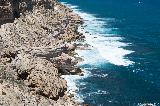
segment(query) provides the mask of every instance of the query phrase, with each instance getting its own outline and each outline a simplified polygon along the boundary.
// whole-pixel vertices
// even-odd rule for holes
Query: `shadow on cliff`
[[[26,11],[28,11],[32,12],[34,6],[42,6],[42,4],[45,8],[49,9],[53,8],[51,7],[51,3],[47,0],[46,1],[42,0],[37,1],[35,0],[0,0],[0,25],[7,23],[11,23],[16,19],[14,18],[19,18],[21,14],[22,14]]]

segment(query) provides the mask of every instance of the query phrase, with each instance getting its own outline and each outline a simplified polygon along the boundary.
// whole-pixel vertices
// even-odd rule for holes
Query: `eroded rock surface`
[[[81,74],[81,69],[76,66],[77,62],[74,55],[73,55],[76,48],[76,44],[71,43],[84,37],[77,30],[79,25],[83,23],[81,18],[71,10],[65,6],[60,4],[53,0],[32,0],[24,0],[20,1],[16,0],[17,4],[15,7],[7,7],[4,9],[10,8],[8,12],[0,11],[11,17],[11,19],[15,19],[14,12],[23,13],[12,22],[1,25],[0,32],[0,105],[5,106],[21,106],[25,105],[30,106],[34,106],[38,104],[40,106],[78,106],[78,103],[74,102],[74,98],[69,97],[66,92],[67,90],[67,82],[60,76],[67,74]],[[3,0],[4,2],[0,1],[0,5],[9,5],[13,6],[15,0]],[[0,21],[5,20],[1,16]]]
[[[20,16],[20,14],[22,14],[26,11],[32,11],[34,6],[42,6],[46,8],[47,9],[51,9],[55,6],[53,5],[57,3],[56,2],[55,0],[1,0],[0,3],[0,25],[5,23],[12,22],[14,22],[12,21],[16,18],[19,18]]]

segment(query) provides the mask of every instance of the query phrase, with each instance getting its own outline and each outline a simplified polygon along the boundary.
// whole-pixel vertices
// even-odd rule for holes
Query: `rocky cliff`
[[[0,19],[3,24],[0,29],[0,105],[5,106],[24,106],[22,105],[33,106],[37,105],[40,106],[78,106],[79,104],[75,102],[73,97],[69,96],[66,91],[67,91],[67,82],[60,76],[67,74],[81,74],[81,70],[76,65],[78,61],[74,55],[74,51],[76,47],[76,44],[73,44],[74,41],[82,39],[84,36],[77,31],[79,25],[82,24],[82,20],[77,14],[73,13],[70,9],[63,5],[62,5],[55,1],[51,0],[2,0],[0,3],[0,7],[3,8],[0,12],[4,15],[0,17]]]
[[[32,11],[34,6],[43,6],[47,9],[51,9],[56,2],[55,0],[1,0],[0,3],[0,15],[1,13],[0,20],[0,24],[8,23],[9,22],[14,22],[12,21],[16,18],[19,18],[20,16],[20,14],[22,14],[27,11]]]

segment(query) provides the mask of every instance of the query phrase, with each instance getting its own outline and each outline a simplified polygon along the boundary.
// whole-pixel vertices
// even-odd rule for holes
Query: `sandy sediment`
[[[81,104],[75,102],[73,98],[67,94],[67,83],[60,75],[79,74],[83,74],[80,68],[76,66],[78,61],[74,55],[74,51],[76,48],[76,44],[72,43],[85,37],[77,31],[79,25],[83,23],[82,19],[78,15],[74,13],[70,9],[63,5],[55,1],[50,0],[49,4],[49,8],[42,2],[34,5],[32,11],[25,11],[17,18],[12,22],[1,25],[0,32],[0,105],[5,106],[36,106],[34,105],[43,106],[77,106]]]

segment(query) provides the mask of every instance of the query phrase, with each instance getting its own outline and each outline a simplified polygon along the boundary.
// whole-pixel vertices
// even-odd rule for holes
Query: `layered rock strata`
[[[77,45],[72,43],[72,42],[83,38],[83,35],[77,31],[79,25],[83,23],[81,18],[71,10],[65,6],[58,3],[58,2],[50,0],[41,0],[37,1],[25,0],[20,1],[16,0],[9,0],[6,2],[0,2],[0,5],[7,5],[9,4],[11,9],[6,13],[2,11],[1,12],[9,16],[12,21],[12,19],[15,21],[1,25],[0,32],[0,105],[5,106],[24,106],[22,105],[33,106],[37,105],[40,106],[78,106],[79,104],[74,101],[74,98],[68,96],[66,90],[67,92],[67,82],[60,76],[67,74],[81,74],[81,70],[76,65],[78,61],[74,55],[74,51]],[[23,13],[19,17],[15,18],[13,10],[19,13]],[[6,22],[10,22],[4,19],[6,18],[1,17],[0,21],[5,20]],[[15,1],[19,4],[13,5]]]

